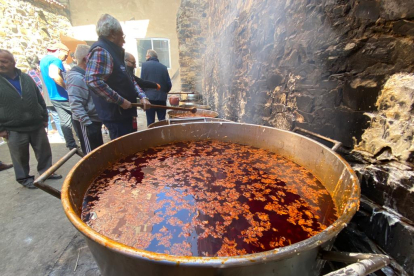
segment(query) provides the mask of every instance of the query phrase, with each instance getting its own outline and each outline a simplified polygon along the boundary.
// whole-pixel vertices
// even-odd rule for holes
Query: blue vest
[[[124,59],[125,52],[123,48],[117,45],[103,37],[99,37],[98,41],[92,45],[90,51],[99,46],[109,52],[113,61],[113,71],[109,78],[105,81],[107,85],[121,96],[132,103],[137,103],[137,95],[134,84],[127,71],[126,70]],[[105,99],[93,93],[91,93],[99,118],[104,122],[121,121],[125,119],[138,116],[136,108],[133,108],[125,110],[116,104],[107,102]]]

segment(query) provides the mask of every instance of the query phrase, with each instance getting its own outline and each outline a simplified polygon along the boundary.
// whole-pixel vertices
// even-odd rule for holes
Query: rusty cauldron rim
[[[329,148],[305,136],[294,133],[286,130],[279,129],[277,130],[299,136],[312,142],[324,148],[336,156],[351,174],[352,190],[342,215],[332,224],[324,230],[316,235],[292,245],[258,253],[237,256],[225,257],[202,257],[176,256],[138,249],[131,247],[113,240],[97,232],[83,222],[71,205],[69,194],[71,180],[73,175],[82,162],[86,161],[95,153],[108,144],[118,142],[122,137],[113,140],[108,143],[101,146],[90,153],[76,164],[71,170],[65,179],[62,187],[61,200],[66,215],[73,225],[86,237],[115,252],[135,258],[141,258],[145,259],[149,262],[160,263],[167,265],[194,266],[203,267],[217,267],[221,268],[256,264],[265,262],[283,260],[319,246],[335,238],[343,228],[345,228],[356,212],[359,206],[360,192],[359,182],[355,173],[349,164],[338,154],[333,151]],[[261,127],[265,129],[275,129],[275,128],[257,125],[231,122],[219,122],[215,123],[209,122],[188,123],[189,124],[235,124]],[[182,127],[184,124],[176,125],[162,126],[144,130],[129,134],[128,135],[136,135],[142,132],[151,132],[161,128],[167,128]]]

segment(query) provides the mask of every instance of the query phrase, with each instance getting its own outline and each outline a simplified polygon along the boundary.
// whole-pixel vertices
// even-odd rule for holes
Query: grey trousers
[[[23,185],[33,182],[34,176],[29,175],[30,171],[29,158],[30,158],[29,145],[31,145],[33,149],[38,162],[37,171],[41,174],[51,167],[52,163],[52,156],[51,149],[45,129],[42,127],[37,130],[30,132],[19,132],[9,131],[8,144],[17,182]]]
[[[69,103],[68,101],[57,101],[51,100],[51,101],[57,112],[60,119],[60,123],[61,127],[66,143],[66,147],[70,150],[74,148],[78,148],[75,140],[73,136],[72,127],[72,114]]]

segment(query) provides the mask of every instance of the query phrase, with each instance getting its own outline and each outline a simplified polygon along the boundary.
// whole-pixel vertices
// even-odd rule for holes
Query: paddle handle
[[[146,105],[150,107],[148,108],[155,108],[166,109],[177,110],[184,111],[188,111],[192,113],[196,113],[197,112],[197,108],[188,108],[178,107],[168,106],[158,105],[148,104]],[[139,103],[131,103],[132,107],[139,107],[143,108],[143,104]]]

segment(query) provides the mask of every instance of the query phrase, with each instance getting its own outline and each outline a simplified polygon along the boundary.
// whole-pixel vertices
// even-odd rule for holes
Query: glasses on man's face
[[[134,65],[136,65],[136,61],[125,60],[128,62]]]

